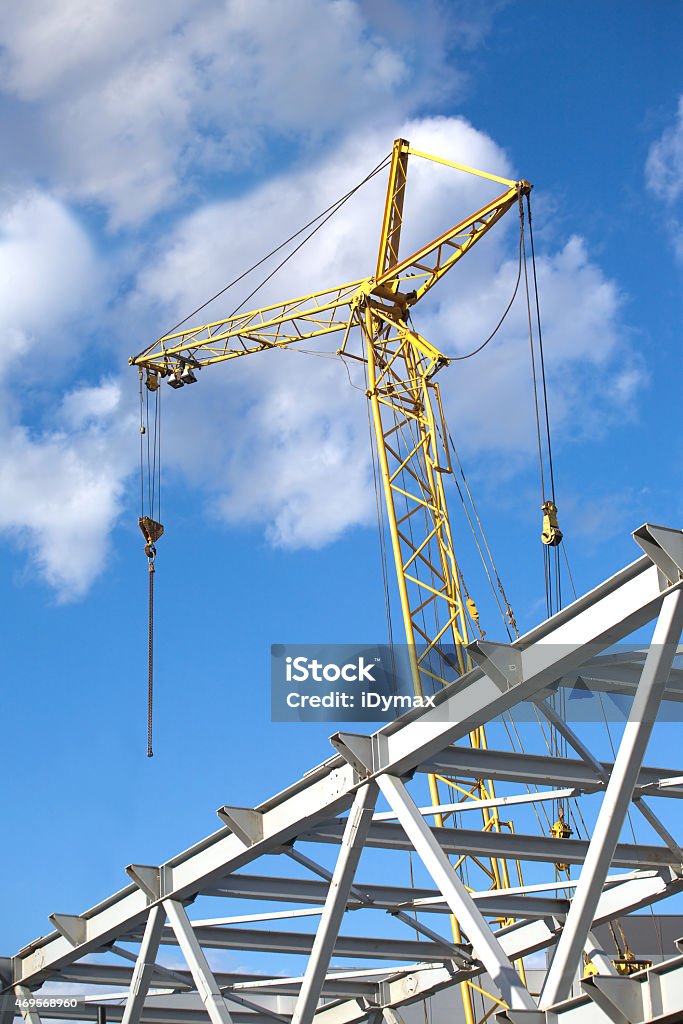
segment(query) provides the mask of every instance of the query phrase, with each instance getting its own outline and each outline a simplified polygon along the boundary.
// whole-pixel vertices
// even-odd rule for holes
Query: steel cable
[[[164,337],[176,331],[185,324],[193,317],[238,283],[297,238],[305,231],[323,218],[323,222],[301,242],[299,246],[282,261],[233,312],[231,316],[268,281],[305,243],[335,213],[365,184],[384,169],[390,161],[390,156],[385,156],[382,161],[353,188],[300,228],[285,240],[217,292],[162,335]]]

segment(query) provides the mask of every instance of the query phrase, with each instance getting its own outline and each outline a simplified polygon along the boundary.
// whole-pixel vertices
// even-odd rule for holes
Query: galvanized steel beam
[[[579,954],[585,943],[610,863],[616,863],[617,842],[632,798],[640,766],[644,757],[683,626],[683,594],[679,591],[668,594],[663,603],[631,711],[623,733],[618,752],[584,862],[576,891],[541,994],[540,1005],[551,1005],[568,995]]]
[[[604,783],[594,770],[583,760],[570,758],[491,749],[479,749],[462,746],[448,748],[419,765],[417,770],[421,772],[435,772],[457,777],[476,778],[484,777],[503,782],[517,782],[527,785],[538,785],[567,786],[586,792],[596,792],[604,789]],[[653,796],[667,796],[673,798],[683,798],[683,781],[680,770],[643,766],[640,770],[636,786],[636,792],[644,791]],[[601,760],[600,765],[605,776],[610,776],[613,766],[611,762]],[[666,785],[668,780],[675,780],[674,784]]]
[[[512,1007],[531,1009],[535,1004],[528,991],[468,893],[464,883],[458,878],[433,833],[420,814],[401,780],[387,774],[382,774],[377,778],[380,789],[395,813],[418,855],[427,869],[472,944],[475,954],[480,960],[507,1003]]]
[[[182,904],[173,900],[165,900],[163,906],[170,922],[178,944],[182,951],[192,974],[198,994],[213,1024],[233,1024],[232,1018],[209,964],[196,936]]]
[[[347,819],[336,865],[328,890],[323,912],[312,947],[306,970],[292,1018],[292,1024],[311,1024],[317,1005],[344,914],[356,869],[372,819],[372,815],[377,795],[377,785],[369,784],[358,790]]]
[[[441,828],[438,833],[438,840],[444,852],[459,856],[463,854],[545,862],[552,865],[558,858],[557,840],[548,837],[518,833],[488,832],[463,829]],[[618,867],[649,868],[678,865],[680,861],[676,853],[666,846],[622,843],[615,848],[612,864]],[[408,851],[412,847],[399,825],[382,822],[371,825],[366,842],[368,847],[399,851]],[[340,842],[343,831],[343,822],[332,822],[321,826],[301,837],[308,842],[335,844]],[[571,864],[583,864],[589,848],[589,840],[562,840],[562,860]]]
[[[138,1024],[153,975],[162,931],[166,917],[165,909],[159,904],[150,909],[137,961],[133,970],[128,998],[121,1024]]]

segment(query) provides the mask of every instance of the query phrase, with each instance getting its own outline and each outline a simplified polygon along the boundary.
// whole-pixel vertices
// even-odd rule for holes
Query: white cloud
[[[544,347],[552,424],[556,437],[600,436],[615,419],[628,414],[635,395],[645,381],[645,373],[636,357],[628,350],[619,321],[621,296],[615,283],[589,257],[584,240],[573,235],[557,250],[538,254],[537,265]],[[465,454],[476,455],[493,452],[529,456],[535,443],[534,411],[527,311],[523,275],[517,300],[497,336],[478,357],[454,364],[441,375],[443,393],[454,432]],[[490,334],[512,295],[518,270],[518,257],[506,258],[512,238],[495,240],[490,236],[480,244],[490,246],[496,266],[478,266],[463,290],[454,282],[451,292],[434,317],[428,316],[428,335],[448,355],[471,353]],[[540,391],[540,365],[536,349],[537,371]]]
[[[647,184],[654,194],[668,203],[675,203],[683,194],[683,96],[679,97],[677,113],[674,122],[663,131],[659,139],[651,145],[647,158],[645,171]]]
[[[28,0],[7,10],[0,33],[0,80],[7,94],[20,102],[22,115],[32,121],[49,151],[50,174],[64,196],[105,204],[114,225],[139,222],[198,185],[198,178],[206,169],[224,174],[256,165],[275,139],[292,142],[299,148],[328,137],[330,132],[372,122],[376,128],[423,101],[437,79],[442,98],[460,80],[444,40],[463,40],[483,19],[474,12],[441,12],[439,18],[427,17],[410,38],[382,27],[398,18],[413,25],[417,14],[398,2],[384,4],[384,16],[367,19],[361,4],[351,0],[294,0],[282,5],[260,0],[199,0],[190,7],[181,0],[140,4],[134,0],[109,0],[93,5],[81,0],[65,0],[46,9],[40,0]]]
[[[61,400],[55,397],[74,369],[89,338],[85,327],[102,304],[102,272],[85,231],[62,204],[44,193],[32,192],[11,198],[0,212],[0,326],[4,340],[0,362],[0,425],[4,442],[0,448],[0,533],[28,552],[34,568],[64,600],[82,595],[106,562],[108,536],[118,513],[125,477],[130,467],[121,432],[130,426],[118,383],[109,379],[96,386],[74,388]],[[49,426],[39,427],[41,419],[49,420]]]
[[[357,132],[312,165],[299,166],[236,199],[208,204],[191,214],[157,244],[157,254],[140,273],[136,308],[145,309],[151,301],[173,321],[257,260],[273,247],[354,186],[390,152],[392,134],[381,137],[367,130]],[[363,188],[258,294],[262,304],[373,274],[386,188],[386,171]],[[413,157],[401,249],[409,252],[493,196],[498,186]],[[462,118],[434,117],[392,126],[394,135],[406,136],[424,151],[494,169],[502,176],[513,174],[508,158],[493,141]],[[274,267],[275,260],[261,268],[220,301],[231,309]],[[495,267],[496,255],[488,255],[488,264]],[[201,316],[213,316],[213,307]]]
[[[87,425],[100,425],[120,409],[121,397],[121,387],[117,381],[111,379],[104,381],[97,386],[87,387],[81,387],[66,394],[62,401],[59,418],[67,429],[79,429]]]
[[[164,8],[152,4],[140,5],[131,0],[121,0],[116,4],[101,3],[94,7],[85,0],[67,0],[58,6],[45,7],[35,0],[27,0],[26,4],[8,9],[3,23],[5,50],[2,67],[3,84],[22,98],[33,101],[42,99],[58,90],[77,91],[81,84],[98,78],[120,60],[128,40],[151,44],[155,32],[169,30],[180,11],[182,4],[167,3]]]
[[[366,452],[369,444],[364,395],[359,401],[340,375],[341,367],[333,364],[295,365],[296,356],[274,357],[263,388],[264,394],[254,402],[244,418],[240,418],[240,439],[232,447],[222,481],[224,489],[213,503],[215,513],[228,522],[265,524],[267,538],[276,546],[317,548],[337,538],[347,527],[368,521],[373,511],[372,485]]]
[[[64,205],[44,193],[32,191],[21,195],[9,196],[0,208],[0,328],[8,342],[0,350],[0,368],[6,370],[19,355],[29,378],[54,366],[56,356],[61,360],[72,351],[74,343],[63,330],[64,325],[82,313],[90,302],[99,298],[101,274],[89,240],[85,232]]]
[[[118,394],[114,403],[112,385],[105,383],[100,390],[108,414],[69,431],[49,430],[36,435],[23,426],[15,425],[6,430],[0,457],[0,531],[29,553],[33,568],[56,590],[61,601],[81,597],[106,563],[109,536],[120,509],[125,477],[130,470],[123,443],[124,430],[131,425]],[[73,391],[65,401],[73,420],[81,395]],[[88,388],[84,396],[86,413],[96,399],[98,389]]]
[[[682,216],[679,204],[683,194],[683,94],[679,97],[677,113],[674,121],[664,130],[659,138],[651,145],[645,165],[645,177],[646,183],[651,192],[667,205],[667,226],[675,253],[678,259],[683,263],[683,231]]]
[[[374,510],[365,397],[351,388],[341,364],[288,353],[271,353],[202,371],[199,385],[165,397],[166,461],[209,494],[213,510],[230,523],[261,524],[272,542],[285,546],[320,545],[353,524],[372,521]],[[157,255],[141,273],[133,308],[157,310],[160,320],[172,321],[246,266],[359,178],[381,155],[372,135],[359,133],[312,167],[274,179],[241,198],[210,205],[186,218],[161,244]],[[604,430],[613,417],[628,414],[644,374],[630,355],[619,326],[620,291],[591,259],[584,240],[574,235],[555,250],[537,254],[553,422],[566,436]],[[505,465],[528,465],[535,446],[525,306],[522,295],[499,336],[481,356],[443,371],[440,379],[450,421],[464,454],[502,458]],[[515,214],[511,213],[413,313],[416,328],[449,354],[467,352],[486,337],[509,301],[517,271]],[[373,272],[385,177],[355,198],[258,296],[263,304]],[[498,187],[413,158],[410,169],[403,253],[409,251],[481,205],[483,195],[494,196]],[[493,140],[458,117],[415,121],[400,128],[416,147],[514,177],[509,160]],[[236,300],[230,294],[200,315],[207,321],[231,309]],[[332,353],[336,343],[322,340],[307,346]]]
[[[0,27],[0,86],[28,144],[15,147],[11,171],[41,187],[0,192],[0,426],[0,534],[27,551],[31,567],[65,600],[81,596],[102,570],[134,463],[133,372],[112,376],[113,345],[147,323],[156,334],[353,185],[386,154],[395,135],[405,135],[420,148],[511,177],[524,173],[490,137],[458,117],[407,118],[436,96],[451,99],[464,82],[454,50],[479,43],[497,6],[400,0],[240,0],[62,1],[9,4]],[[199,386],[164,394],[165,468],[205,495],[208,512],[226,522],[261,527],[272,545],[317,547],[375,516],[366,401],[337,360],[274,352],[201,373]],[[574,237],[540,253],[538,262],[554,423],[566,434],[604,429],[616,410],[622,416],[632,408],[645,373],[628,351],[619,326],[620,293],[591,257],[582,238]],[[492,345],[472,362],[457,363],[440,375],[449,417],[463,454],[497,460],[499,471],[512,478],[534,447],[524,307],[519,303]],[[415,327],[449,353],[468,351],[488,334],[510,296],[516,273],[515,218],[511,213],[415,312]],[[385,185],[383,173],[353,199],[249,305],[301,293],[373,272]],[[413,249],[496,193],[496,186],[412,159],[402,251]],[[161,225],[156,247],[119,238],[109,267],[67,203],[88,203],[104,209],[112,226],[143,226],[180,198],[194,209],[174,226]],[[653,148],[648,167],[651,188],[669,200],[676,193],[679,128],[671,128]],[[255,170],[261,178],[235,199],[207,202],[215,184]],[[108,316],[114,265],[121,288],[126,274],[136,275],[135,292]],[[228,311],[252,288],[252,278],[199,318]],[[285,151],[287,171],[272,173],[270,161]],[[331,352],[335,342],[323,338],[310,347]]]

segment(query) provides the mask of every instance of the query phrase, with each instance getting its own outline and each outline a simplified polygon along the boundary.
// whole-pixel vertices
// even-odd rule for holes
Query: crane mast
[[[409,296],[399,298],[399,249],[407,176],[409,144],[397,139],[393,149],[375,280],[381,282],[375,289],[394,302],[391,306],[366,299],[358,313],[367,355],[368,390],[391,539],[414,689],[419,696],[436,682],[445,683],[445,665],[460,672],[464,669],[463,648],[469,637],[442,478],[442,472],[450,470],[445,423],[437,384],[431,378],[448,360],[408,326]],[[434,675],[432,652],[440,652],[442,667],[435,680],[426,678]],[[453,641],[457,662],[443,652]],[[442,432],[439,438],[433,405],[437,405]]]

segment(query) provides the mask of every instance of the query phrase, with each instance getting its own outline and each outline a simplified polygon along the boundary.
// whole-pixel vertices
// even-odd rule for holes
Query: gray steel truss
[[[433,707],[412,711],[369,736],[348,731],[332,736],[333,755],[294,784],[255,808],[226,805],[217,810],[221,828],[161,865],[129,864],[130,884],[85,912],[50,915],[54,930],[0,962],[3,1024],[20,1014],[28,1024],[40,1024],[41,1018],[143,1024],[250,1024],[380,1024],[401,1024],[407,1008],[450,990],[455,1008],[461,982],[486,986],[499,1001],[499,1019],[532,1024],[572,1021],[646,1022],[683,1019],[683,957],[676,956],[627,976],[619,975],[594,930],[683,892],[682,838],[669,813],[683,795],[683,771],[642,763],[661,702],[683,700],[683,673],[675,658],[683,624],[683,532],[647,525],[633,534],[644,555],[510,646],[479,641],[468,648],[476,666],[437,694]],[[613,764],[599,759],[548,697],[578,681],[589,690],[632,697],[631,711]],[[475,729],[516,711],[524,702],[557,729],[573,756],[470,747],[468,737]],[[529,828],[530,815],[569,798],[602,802],[589,837],[557,839]],[[525,982],[518,961],[545,950],[550,966],[540,997]],[[265,954],[266,967],[251,974],[218,970],[213,950],[236,950],[256,963]],[[660,843],[625,842],[624,821],[633,805]],[[427,772],[450,778],[449,803],[423,805]],[[520,865],[520,884],[490,885],[485,868],[503,860]],[[504,809],[525,816],[525,827],[477,827],[475,817]],[[654,622],[653,643],[628,655],[613,652],[613,645]],[[516,793],[469,799],[468,788],[479,778],[514,788]],[[465,857],[481,867],[484,884],[468,887],[456,869]],[[71,992],[82,984],[83,998],[44,1009],[43,993]],[[409,851],[418,870],[418,884],[396,872],[398,852]],[[164,966],[162,950],[171,945],[188,967]],[[558,878],[555,864],[580,865],[578,878]],[[446,924],[450,913],[458,918],[463,940],[455,943]],[[599,973],[580,981],[585,954]],[[446,827],[432,827],[436,815],[450,816]],[[328,868],[324,856],[337,847],[335,862]],[[522,881],[522,865],[535,881]],[[374,810],[378,794],[386,809]],[[203,913],[190,906],[200,899]]]

